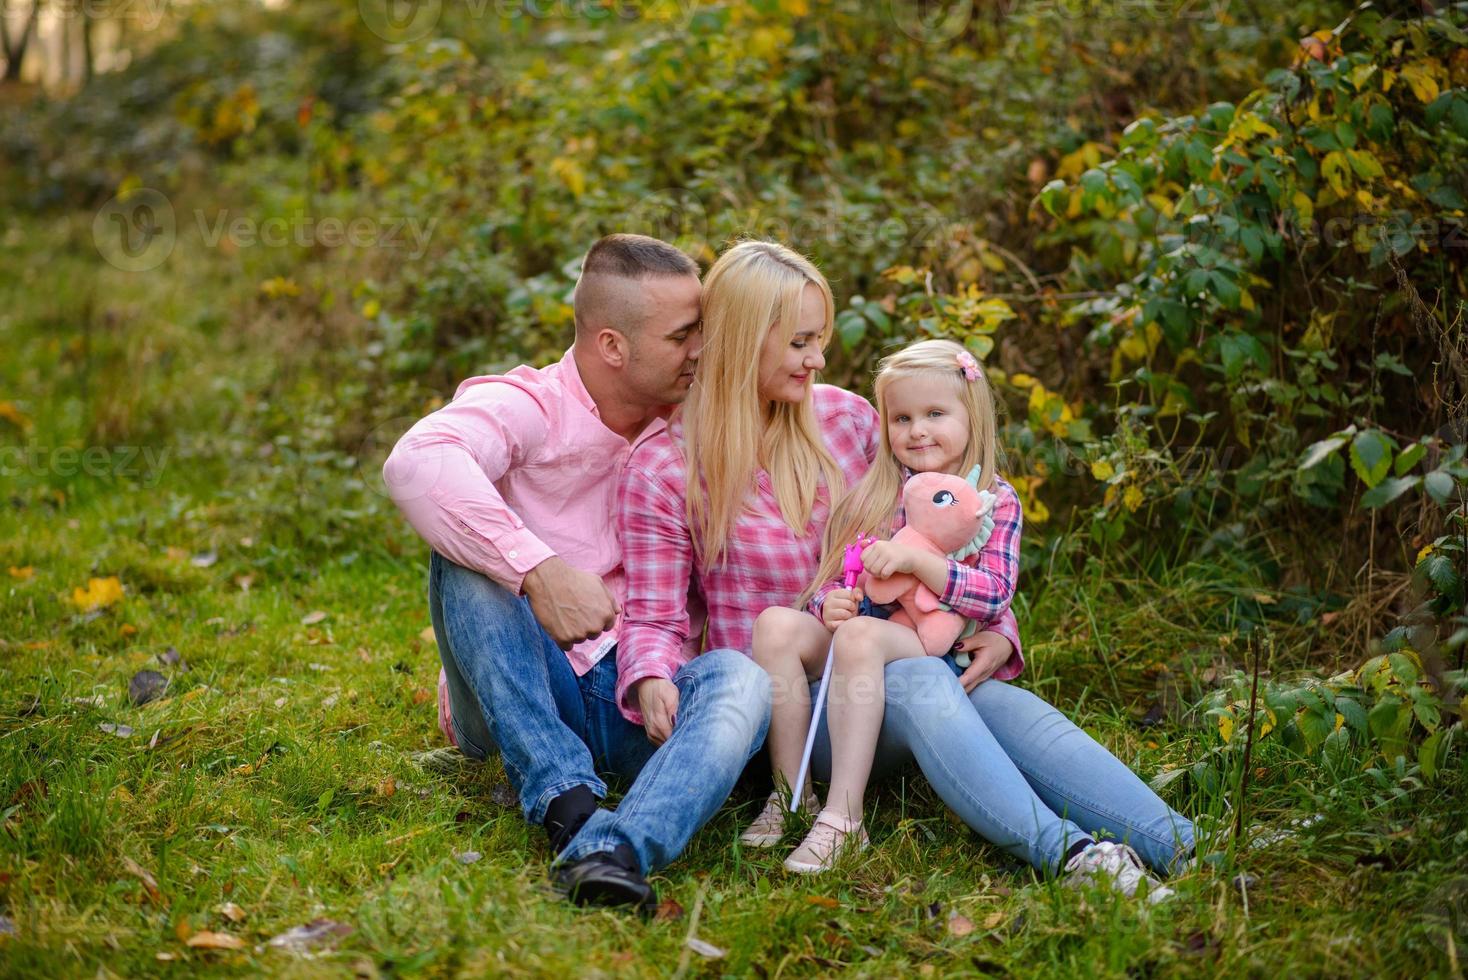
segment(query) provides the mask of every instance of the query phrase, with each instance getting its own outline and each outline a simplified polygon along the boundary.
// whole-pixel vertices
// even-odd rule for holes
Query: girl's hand
[[[916,553],[913,549],[888,541],[877,541],[863,550],[862,560],[865,571],[875,578],[885,579],[897,574],[914,573]]]
[[[822,604],[822,620],[826,627],[833,632],[843,622],[855,616],[863,597],[861,588],[847,589],[836,589],[828,594]]]
[[[985,630],[963,639],[957,646],[956,650],[971,653],[972,661],[959,678],[965,693],[971,693],[978,685],[991,677],[994,672],[1008,661],[1014,650],[1012,641],[997,632]]]

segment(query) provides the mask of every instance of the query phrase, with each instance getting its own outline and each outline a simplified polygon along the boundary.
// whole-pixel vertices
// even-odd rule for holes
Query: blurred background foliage
[[[87,242],[93,215],[110,200],[157,191],[170,203],[181,253],[208,254],[221,276],[250,284],[236,301],[178,318],[151,341],[191,335],[204,361],[117,349],[113,366],[139,381],[76,408],[69,433],[112,441],[179,438],[180,418],[191,417],[196,448],[228,435],[239,452],[289,460],[279,493],[259,492],[256,507],[327,551],[361,546],[360,517],[390,513],[364,464],[466,375],[557,358],[571,338],[569,295],[579,255],[600,233],[636,230],[674,241],[705,264],[738,236],[774,237],[812,256],[832,280],[840,311],[828,379],[865,391],[876,357],[915,336],[957,336],[982,357],[1003,399],[1008,469],[1025,502],[1027,589],[1106,568],[1161,569],[1193,557],[1249,569],[1274,591],[1228,598],[1230,622],[1300,627],[1317,665],[1338,670],[1375,655],[1412,654],[1412,679],[1444,692],[1443,670],[1463,665],[1468,358],[1463,309],[1468,188],[1468,4],[1099,0],[930,4],[844,0],[393,4],[301,0],[160,5],[153,29],[112,34],[111,69],[48,85],[11,83],[0,111],[0,200],[28,221],[55,218],[74,242]],[[362,245],[310,232],[268,249],[240,239],[227,222],[316,222],[367,219],[376,237]],[[341,482],[331,515],[300,516],[324,481]],[[77,279],[87,316],[103,316],[102,286]],[[271,355],[181,383],[247,349]],[[65,365],[64,349],[45,354],[37,369]]]

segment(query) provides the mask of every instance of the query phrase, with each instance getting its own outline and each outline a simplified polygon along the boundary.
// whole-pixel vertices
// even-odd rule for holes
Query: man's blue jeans
[[[644,873],[670,863],[727,798],[746,763],[763,743],[770,716],[770,682],[763,669],[735,650],[711,650],[691,660],[673,677],[680,701],[672,735],[660,748],[649,741],[643,728],[624,719],[615,702],[616,656],[610,652],[579,679],[567,659],[532,614],[528,603],[484,576],[433,553],[430,564],[430,612],[446,674],[456,740],[467,755],[482,759],[497,751],[521,801],[526,821],[540,825],[553,798],[577,785],[588,786],[599,799],[607,792],[598,772],[636,779],[615,811],[599,808],[563,852],[561,860],[572,861],[625,844],[633,849]]]
[[[914,760],[939,796],[966,824],[995,845],[1048,874],[1057,874],[1067,849],[1084,838],[1101,834],[1130,844],[1148,865],[1165,873],[1192,852],[1194,824],[1159,798],[1134,772],[1051,705],[1030,692],[1002,681],[987,680],[966,696],[949,658],[925,657],[894,661],[885,668],[885,714],[874,758],[873,780]],[[813,752],[812,771],[822,780],[830,772],[830,746],[824,714]],[[841,696],[834,688],[827,697]]]

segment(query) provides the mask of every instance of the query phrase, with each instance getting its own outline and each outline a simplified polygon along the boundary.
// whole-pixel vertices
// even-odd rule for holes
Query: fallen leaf
[[[175,925],[175,934],[177,939],[182,942],[187,942],[194,932],[192,924],[186,916],[179,919]]]
[[[86,588],[77,587],[73,590],[71,602],[84,612],[93,612],[118,603],[123,599],[123,589],[119,579],[115,576],[104,578],[90,578]]]
[[[239,575],[234,578],[234,582],[241,591],[248,593],[252,587],[255,577],[252,573],[251,574]]]
[[[191,559],[191,565],[200,568],[207,568],[213,566],[218,560],[218,552],[210,551],[194,555]]]
[[[335,945],[340,938],[351,934],[354,930],[352,926],[325,918],[318,918],[304,925],[294,927],[274,937],[267,942],[269,946],[298,953],[304,953],[315,948],[328,948]]]
[[[329,616],[325,611],[317,610],[307,613],[300,621],[302,625],[313,625],[323,621]]]
[[[431,692],[425,688],[417,688],[412,693],[412,704],[419,705],[426,703],[432,696]]]
[[[177,959],[177,955],[172,952],[161,951],[154,954],[157,961],[170,962]]]
[[[431,625],[422,629],[418,635],[418,639],[424,644],[430,646],[436,645],[436,636],[433,628]]]
[[[13,566],[9,566],[8,571],[11,577],[22,581],[31,579],[34,575],[34,570],[33,566],[27,566],[21,567]]]
[[[165,693],[168,686],[168,680],[159,672],[152,670],[141,670],[132,677],[128,686],[128,698],[134,705],[141,706],[160,697]]]
[[[194,948],[228,950],[236,950],[244,948],[245,944],[243,940],[230,934],[205,930],[195,933],[185,942],[189,947]]]
[[[459,852],[455,852],[454,856],[457,861],[462,864],[471,864],[480,860],[482,856],[481,853],[473,850]]]
[[[993,912],[984,919],[983,926],[985,930],[993,930],[1003,923],[1005,916],[1003,912]]]
[[[188,666],[175,647],[170,646],[162,653],[158,655],[159,661],[165,665],[172,666],[177,666],[182,670],[187,670]]]
[[[831,909],[840,908],[840,902],[836,899],[825,896],[811,895],[806,899],[809,904]]]
[[[726,951],[696,936],[689,936],[685,941],[685,945],[694,952],[708,959],[720,959],[726,955]]]
[[[102,731],[123,738],[131,737],[135,732],[132,727],[124,724],[108,723],[100,723],[98,727]]]
[[[678,901],[668,898],[660,902],[655,913],[655,919],[659,921],[672,921],[682,918],[684,914],[684,909]]]
[[[947,928],[950,934],[956,937],[963,937],[971,934],[975,929],[974,923],[968,918],[954,911],[950,916],[947,922]]]
[[[223,916],[233,922],[238,923],[244,921],[246,914],[242,908],[238,904],[231,902],[226,902],[218,907],[218,912]]]
[[[397,786],[395,777],[388,776],[376,785],[376,794],[385,797],[391,797],[397,792]]]
[[[129,637],[137,634],[138,630],[135,626],[129,623],[123,623],[119,629],[119,634],[124,637]]]
[[[0,419],[4,419],[21,431],[29,431],[33,421],[11,401],[2,401],[0,405]]]
[[[141,881],[149,898],[155,905],[166,906],[168,901],[162,894],[154,877],[143,867],[127,856],[123,856],[122,861],[124,868]]]

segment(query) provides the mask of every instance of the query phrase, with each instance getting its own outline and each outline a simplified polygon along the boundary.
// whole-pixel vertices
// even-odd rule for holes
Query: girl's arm
[[[692,572],[692,540],[685,516],[682,465],[661,465],[645,468],[634,458],[624,470],[617,500],[617,517],[626,581],[626,595],[616,655],[618,671],[616,698],[623,715],[636,724],[644,724],[635,689],[637,682],[647,678],[671,679],[688,658],[683,649],[690,630],[687,596]]]

